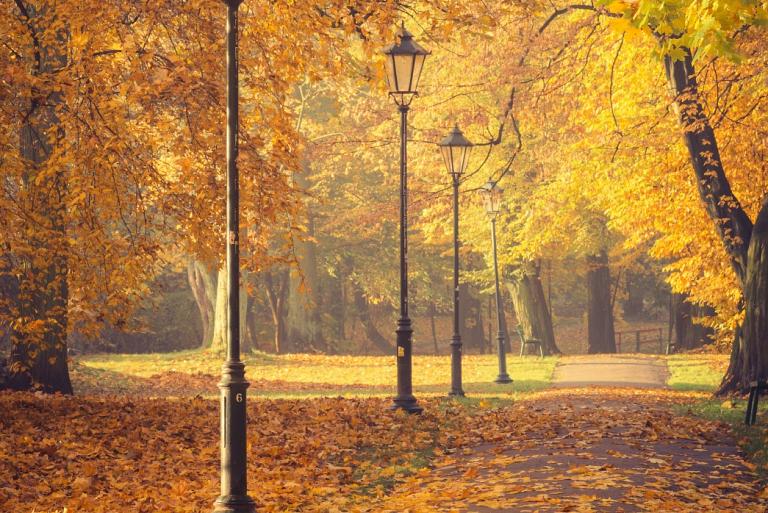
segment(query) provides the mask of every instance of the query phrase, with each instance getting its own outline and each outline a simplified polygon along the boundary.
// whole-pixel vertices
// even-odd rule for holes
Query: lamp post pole
[[[458,235],[459,227],[459,175],[453,172],[453,241],[454,245],[453,266],[453,287],[454,291],[453,304],[453,333],[450,345],[451,347],[451,389],[449,395],[461,397],[465,395],[462,385],[462,343],[460,333],[460,302],[459,275],[459,239]]]
[[[499,374],[495,381],[496,383],[505,384],[510,383],[513,381],[507,373],[505,335],[506,328],[504,316],[504,312],[500,288],[497,253],[496,228],[496,215],[494,212],[491,216],[492,245],[494,270],[495,278],[495,289],[498,329],[497,337],[498,351],[498,358]]]
[[[462,343],[460,333],[459,254],[459,193],[460,179],[466,169],[472,144],[463,134],[457,124],[449,135],[438,144],[446,167],[452,178],[453,190],[453,240],[454,244],[453,297],[454,316],[453,323],[453,335],[450,343],[451,349],[451,388],[449,396],[465,396],[462,385]]]
[[[396,335],[397,395],[393,400],[393,409],[401,409],[410,413],[420,413],[422,410],[413,394],[412,385],[412,340],[413,330],[408,311],[408,275],[407,210],[408,206],[407,183],[407,120],[410,102],[417,94],[417,88],[424,62],[429,52],[416,43],[403,24],[397,34],[397,42],[384,48],[386,74],[390,95],[398,106],[400,117],[400,302],[400,316],[397,322]]]
[[[221,473],[221,494],[214,503],[214,513],[252,513],[256,511],[254,501],[247,495],[246,440],[246,391],[249,384],[245,379],[244,364],[240,359],[239,258],[239,191],[237,161],[238,151],[238,124],[239,120],[238,99],[239,92],[238,75],[238,8],[243,0],[224,0],[227,6],[226,40],[227,68],[227,119],[226,142],[227,178],[227,247],[226,255],[228,312],[227,321],[227,359],[223,366],[220,387]]]
[[[410,106],[404,102],[398,105],[401,123],[400,128],[400,317],[397,322],[396,334],[397,356],[397,395],[394,399],[394,408],[399,408],[411,413],[418,413],[422,410],[413,394],[412,387],[412,325],[408,310],[408,253],[407,230],[408,223],[407,214],[408,201],[407,178],[407,117]]]

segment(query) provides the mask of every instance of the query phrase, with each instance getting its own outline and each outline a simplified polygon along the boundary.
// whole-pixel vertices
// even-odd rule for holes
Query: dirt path
[[[560,359],[556,368],[552,386],[566,388],[596,386],[617,386],[639,388],[665,388],[668,372],[666,363],[663,359],[650,355],[583,355],[581,356],[567,356]]]
[[[676,392],[652,389],[640,390],[582,389],[551,389],[498,414],[505,417],[489,419],[499,424],[499,439],[460,450],[441,459],[433,470],[415,477],[387,500],[385,506],[369,510],[379,512],[467,512],[550,513],[569,512],[764,513],[768,510],[768,496],[740,455],[736,444],[725,425],[673,414],[671,407],[692,399]]]

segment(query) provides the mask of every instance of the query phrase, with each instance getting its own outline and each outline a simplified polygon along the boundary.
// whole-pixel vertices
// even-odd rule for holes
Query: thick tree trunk
[[[588,255],[587,259],[588,323],[588,353],[592,354],[601,353],[615,353],[616,349],[611,291],[611,284],[610,269],[608,265],[608,257],[606,251],[602,251],[597,255]]]
[[[358,316],[368,339],[382,354],[394,354],[394,347],[379,331],[375,325],[371,317],[369,308],[368,301],[361,287],[353,280],[351,280],[351,286],[353,287],[354,301]]]
[[[742,328],[743,342],[741,368],[742,390],[751,380],[768,378],[768,355],[766,351],[768,344],[768,197],[763,202],[762,207],[752,231],[748,252],[746,277],[744,289],[745,307],[745,316]]]
[[[668,80],[675,94],[675,104],[683,131],[683,136],[691,161],[701,199],[730,257],[730,261],[743,292],[743,305],[746,312],[744,328],[737,329],[732,351],[731,363],[717,393],[722,394],[743,391],[754,377],[765,377],[765,363],[768,340],[765,331],[765,305],[768,300],[768,290],[765,286],[764,256],[766,203],[762,205],[758,220],[761,225],[760,233],[753,233],[753,224],[733,193],[723,167],[714,131],[701,103],[691,52],[684,48],[684,59],[677,60],[665,57],[665,67]],[[755,235],[759,238],[753,245],[751,240]]]
[[[516,275],[512,280],[507,282],[507,287],[510,293],[518,322],[526,339],[533,338],[542,341],[545,355],[561,354],[561,350],[556,345],[551,317],[547,305],[538,266],[530,261],[517,270]],[[507,330],[507,334],[510,338],[513,334]]]
[[[35,84],[31,91],[31,99],[20,137],[21,154],[27,163],[20,201],[27,213],[25,231],[27,238],[24,248],[10,248],[14,256],[23,262],[18,271],[19,294],[15,319],[11,336],[11,356],[7,387],[22,390],[35,387],[50,393],[57,392],[72,394],[73,390],[68,371],[67,348],[69,288],[68,284],[69,250],[66,213],[67,175],[63,166],[52,169],[48,159],[55,150],[56,143],[62,136],[55,108],[60,102],[60,95],[54,91],[40,91]],[[41,25],[52,19],[45,4],[39,7],[23,2],[17,2],[19,20],[25,23],[30,34],[32,71],[37,76],[49,75],[66,64],[66,32],[63,28],[58,31],[54,46],[43,46],[42,40],[46,27]]]
[[[673,317],[674,347],[676,352],[694,349],[698,348],[712,341],[714,331],[710,328],[694,322],[694,318],[713,315],[714,312],[710,309],[688,303],[686,294],[673,294]]]

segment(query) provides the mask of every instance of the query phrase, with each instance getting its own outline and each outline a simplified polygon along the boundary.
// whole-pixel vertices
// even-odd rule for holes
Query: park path
[[[621,513],[640,512],[669,513],[765,513],[768,509],[768,489],[744,459],[728,425],[683,415],[687,405],[706,396],[664,389],[667,372],[665,361],[642,355],[601,356],[565,357],[556,369],[553,386],[486,417],[482,422],[493,423],[498,434],[442,457],[429,472],[421,473],[397,489],[383,504],[369,511],[379,513],[409,512],[416,513],[540,513],[591,512]]]
[[[553,377],[553,386],[563,388],[598,386],[644,388],[665,388],[668,374],[666,361],[653,355],[583,355],[562,357],[559,361]]]

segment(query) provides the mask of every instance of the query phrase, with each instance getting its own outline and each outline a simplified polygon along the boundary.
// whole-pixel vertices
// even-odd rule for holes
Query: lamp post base
[[[502,384],[506,384],[513,383],[513,381],[509,375],[505,374],[501,375],[499,375],[494,381],[495,383]]]
[[[256,513],[256,506],[254,501],[248,496],[237,496],[229,495],[227,496],[220,496],[214,503],[213,513]]]
[[[398,398],[393,399],[393,404],[390,409],[393,410],[402,410],[410,414],[419,414],[423,412],[423,408],[419,406],[415,397],[407,398]]]
[[[410,318],[405,315],[398,320],[396,332],[397,364],[397,395],[393,400],[392,410],[402,409],[408,413],[413,413],[417,414],[422,412],[423,408],[417,404],[417,401],[412,392],[412,326]]]

